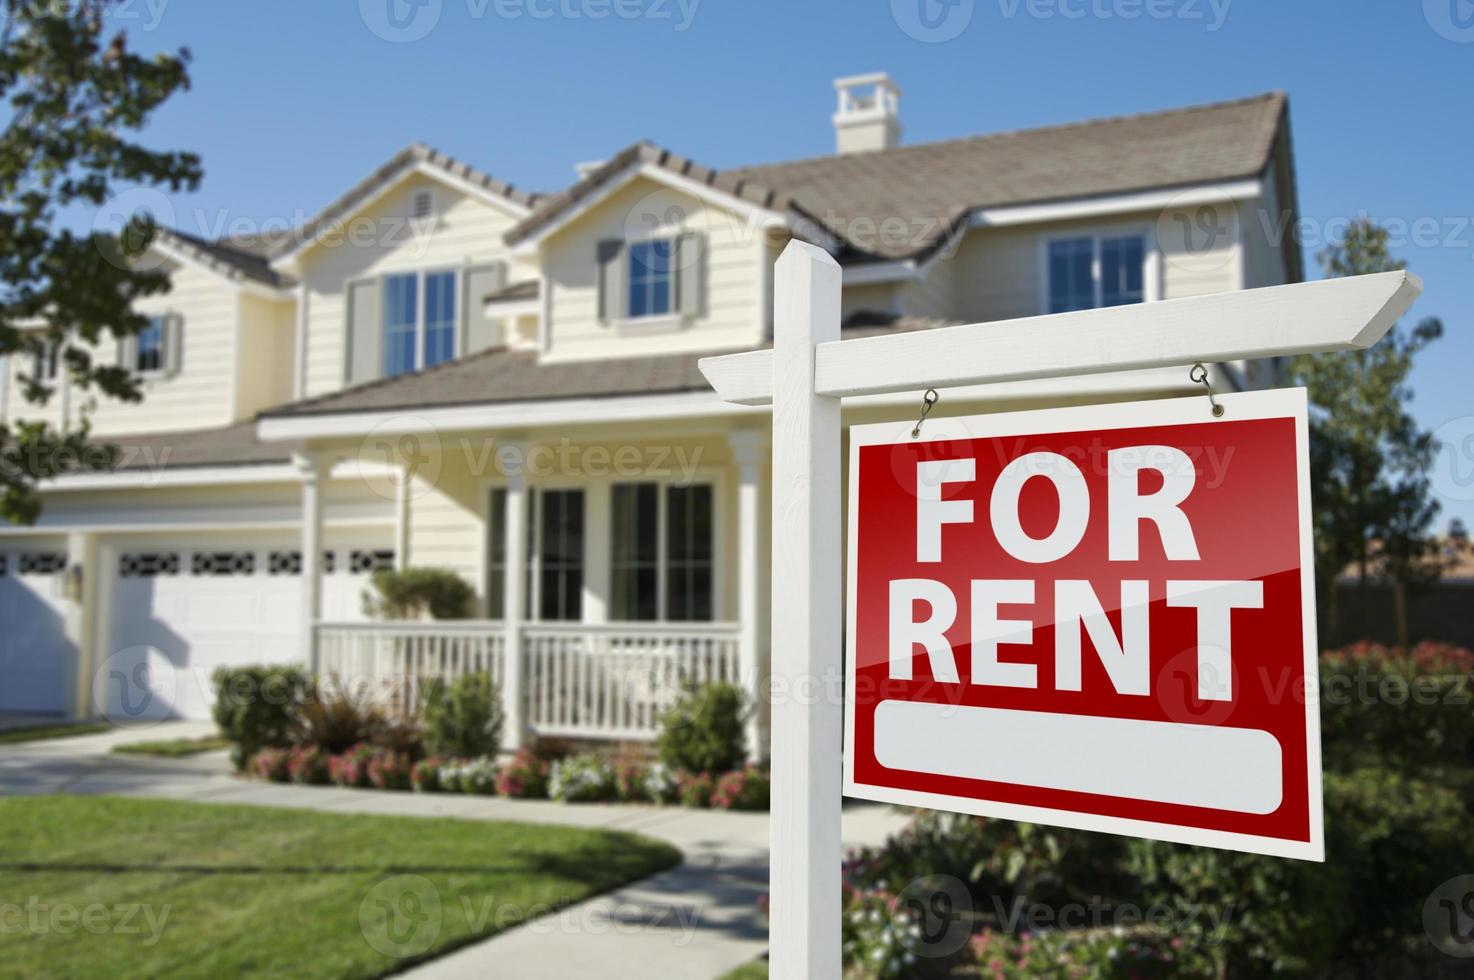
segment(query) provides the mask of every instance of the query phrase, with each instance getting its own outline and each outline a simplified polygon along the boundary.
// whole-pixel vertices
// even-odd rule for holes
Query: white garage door
[[[0,712],[60,714],[68,709],[67,684],[76,654],[65,635],[62,592],[66,559],[65,552],[43,551],[0,552]]]
[[[217,667],[264,663],[306,663],[300,637],[301,561],[300,550],[207,539],[189,543],[120,550],[114,572],[112,650],[106,671],[104,700],[109,717],[128,719],[173,717],[208,719],[213,698],[212,675]],[[323,602],[325,618],[337,621],[361,619],[361,594],[373,569],[392,566],[392,552],[365,547],[326,551]]]

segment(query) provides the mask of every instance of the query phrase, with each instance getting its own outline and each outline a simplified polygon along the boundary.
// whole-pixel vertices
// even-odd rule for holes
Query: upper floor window
[[[165,346],[165,328],[164,317],[150,317],[148,326],[137,334],[133,367],[137,373],[146,374],[161,372],[165,366],[164,352]]]
[[[611,512],[611,618],[617,621],[711,621],[715,614],[713,488],[705,483],[686,486],[637,483],[615,485],[612,489]]]
[[[1145,236],[1139,233],[1111,236],[1085,235],[1050,240],[1047,245],[1046,285],[1048,312],[1057,313],[1145,302],[1145,270],[1147,253]]]
[[[633,318],[671,314],[672,310],[674,239],[656,239],[631,244],[629,251],[628,316]]]
[[[46,340],[32,358],[32,378],[37,381],[46,382],[55,380],[58,374],[61,350],[61,345],[54,340]]]
[[[393,376],[440,364],[454,357],[456,326],[456,275],[454,270],[428,273],[409,273],[386,276],[383,281],[383,376]]]

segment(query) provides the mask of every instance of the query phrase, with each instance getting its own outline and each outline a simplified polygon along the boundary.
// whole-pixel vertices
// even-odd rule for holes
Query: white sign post
[[[700,368],[719,396],[730,403],[773,405],[772,696],[773,771],[770,908],[770,969],[775,980],[838,980],[841,974],[840,835],[844,664],[842,654],[841,397],[1099,373],[1370,347],[1385,333],[1422,290],[1417,277],[1402,271],[1135,305],[840,341],[841,270],[832,258],[814,245],[790,242],[777,263],[775,282],[775,349],[703,359]]]

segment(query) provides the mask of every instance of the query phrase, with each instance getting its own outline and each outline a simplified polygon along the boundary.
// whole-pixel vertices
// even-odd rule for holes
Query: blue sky
[[[1456,452],[1441,459],[1435,479],[1445,511],[1474,524],[1474,160],[1474,6],[1467,0],[1410,0],[1400,3],[1244,0],[950,0],[868,0],[816,3],[740,0],[413,0],[259,0],[229,4],[199,0],[128,0],[116,15],[139,48],[188,45],[194,53],[193,87],[157,116],[148,140],[202,152],[207,176],[200,193],[174,201],[179,224],[281,221],[312,213],[408,142],[419,139],[520,186],[551,190],[569,181],[573,162],[601,158],[643,136],[716,168],[832,152],[833,77],[888,70],[903,88],[904,140],[914,142],[1246,96],[1275,88],[1289,92],[1302,213],[1312,233],[1305,255],[1312,270],[1321,230],[1361,214],[1403,224],[1409,231],[1399,253],[1427,285],[1412,316],[1440,315],[1448,333],[1418,366],[1416,412],[1423,423],[1453,440]],[[397,3],[402,29],[388,21],[388,3]]]

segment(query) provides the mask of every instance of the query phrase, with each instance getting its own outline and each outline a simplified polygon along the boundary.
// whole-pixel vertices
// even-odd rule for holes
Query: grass
[[[0,800],[0,911],[20,906],[5,923],[5,975],[24,977],[181,977],[212,976],[379,977],[675,864],[680,854],[670,846],[631,834],[503,822],[375,816],[108,797],[43,796]]]
[[[127,743],[114,746],[111,750],[113,753],[171,758],[185,757],[228,748],[229,740],[217,735],[192,738],[185,738]]]
[[[41,725],[17,728],[0,733],[0,744],[20,743],[102,733],[113,730],[113,726],[105,722],[79,722]]]
[[[769,976],[769,969],[767,961],[763,960],[747,964],[731,971],[719,980],[766,980]]]

